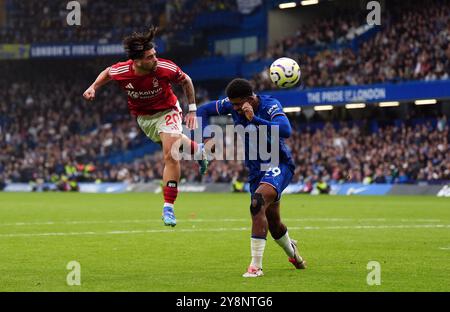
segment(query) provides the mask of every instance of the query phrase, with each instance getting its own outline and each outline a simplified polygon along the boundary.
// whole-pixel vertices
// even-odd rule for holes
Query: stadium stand
[[[99,98],[94,104],[84,102],[78,93],[87,81],[81,78],[77,81],[55,82],[54,76],[37,78],[35,82],[17,81],[8,88],[1,90],[0,146],[2,151],[0,162],[0,172],[3,180],[9,182],[25,182],[35,179],[50,181],[53,174],[65,174],[65,164],[92,163],[97,167],[90,180],[143,182],[162,178],[162,165],[160,152],[129,163],[107,164],[111,157],[140,147],[148,143],[127,111],[124,97],[114,85],[99,94]],[[323,178],[338,181],[344,180],[398,183],[433,182],[450,179],[448,144],[449,135],[447,117],[441,116],[425,122],[419,118],[404,120],[398,126],[381,126],[377,129],[366,125],[343,126],[336,129],[329,124],[320,130],[320,122],[308,124],[310,129],[298,129],[289,141],[298,164],[295,179],[299,181]],[[217,162],[212,163],[209,174],[204,178],[204,182],[229,182],[237,176],[244,176],[242,162]],[[188,181],[199,181],[196,164],[186,161],[182,164],[183,176]]]
[[[357,85],[414,80],[437,80],[450,78],[450,2],[446,1],[409,2],[389,1],[391,11],[386,17],[385,25],[381,29],[374,37],[364,42],[356,50],[349,48],[327,49],[313,55],[296,52],[301,48],[312,46],[324,46],[337,40],[358,26],[353,18],[346,20],[340,16],[330,21],[325,19],[317,20],[310,25],[298,29],[296,36],[285,38],[265,51],[249,56],[250,60],[267,59],[275,59],[279,57],[286,56],[299,60],[304,76],[304,87],[325,87],[343,85]],[[266,69],[254,77],[255,86],[259,90],[274,89]]]
[[[165,1],[161,0],[153,1],[138,0],[131,2],[126,2],[118,0],[105,1],[79,0],[83,12],[81,22],[84,28],[66,28],[67,2],[62,2],[6,0],[6,7],[8,14],[7,24],[0,30],[2,42],[7,43],[71,43],[75,42],[84,43],[96,42],[100,43],[121,42],[123,37],[136,30],[142,31],[149,25],[155,25],[159,27],[159,34],[166,40],[170,40],[178,31],[182,31],[189,27],[197,16],[205,11],[215,11],[236,10],[235,1],[215,1],[207,0],[197,1],[177,0]],[[112,14],[104,14],[108,11]]]
[[[80,181],[129,182],[149,182],[162,177],[162,156],[157,147],[146,139],[127,110],[125,97],[118,88],[112,85],[101,91],[94,103],[84,103],[81,94],[100,69],[118,60],[107,56],[101,60],[45,60],[1,61],[3,70],[9,75],[0,77],[0,83],[8,88],[0,88],[0,185],[13,182],[46,181],[59,181],[62,176],[69,176]],[[347,85],[363,85],[384,82],[398,83],[409,80],[444,80],[450,78],[450,5],[448,0],[427,2],[413,1],[408,5],[401,1],[394,1],[388,12],[387,24],[356,49],[348,48],[336,49],[334,45],[345,41],[345,35],[358,26],[357,19],[344,11],[333,18],[299,28],[295,37],[289,36],[262,52],[247,55],[247,61],[270,60],[282,56],[289,56],[300,60],[305,88]],[[413,109],[413,115],[378,118],[375,113],[356,120],[325,120],[317,116],[309,120],[295,114],[289,115],[296,131],[288,141],[297,164],[294,182],[314,181],[381,183],[443,183],[450,180],[449,123],[443,109],[430,109],[424,111]],[[195,32],[189,27],[203,11],[237,11],[236,1],[200,1],[195,5],[190,1],[140,1],[80,1],[88,9],[83,17],[87,27],[82,29],[61,27],[61,16],[66,14],[65,7],[55,2],[6,0],[8,19],[5,27],[0,29],[2,43],[53,43],[120,42],[123,36],[135,30],[143,30],[143,25],[155,24],[160,26],[162,39],[170,42],[178,33]],[[201,179],[195,162],[182,161],[182,178],[189,182],[229,182],[245,179],[245,169],[241,161],[214,161],[207,175]],[[258,91],[273,89],[266,69],[253,79]],[[196,84],[197,98],[199,104],[222,95]],[[314,53],[298,52],[306,47],[313,48]],[[223,82],[217,82],[216,90],[223,87]],[[184,65],[180,55],[176,61]],[[112,7],[116,14],[108,14]]]

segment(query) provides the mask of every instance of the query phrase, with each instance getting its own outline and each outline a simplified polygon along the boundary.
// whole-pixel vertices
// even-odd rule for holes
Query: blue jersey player
[[[286,225],[281,222],[280,213],[280,200],[282,192],[291,181],[295,167],[290,152],[284,142],[284,138],[288,138],[291,134],[291,126],[278,100],[268,95],[255,95],[249,81],[238,78],[230,82],[226,89],[227,98],[200,106],[197,112],[197,116],[202,118],[203,126],[206,127],[209,116],[226,115],[231,114],[234,121],[235,126],[252,127],[257,131],[266,131],[267,144],[271,144],[272,133],[270,129],[276,128],[279,133],[278,155],[279,161],[275,166],[262,166],[273,163],[273,158],[263,161],[259,149],[256,159],[250,158],[249,149],[259,142],[250,142],[249,136],[245,136],[245,164],[249,171],[249,180],[251,196],[250,210],[252,219],[251,250],[252,261],[243,277],[258,277],[263,275],[262,262],[268,230],[276,242],[287,254],[291,263],[298,269],[306,269],[306,263],[300,255],[296,240],[290,239]]]

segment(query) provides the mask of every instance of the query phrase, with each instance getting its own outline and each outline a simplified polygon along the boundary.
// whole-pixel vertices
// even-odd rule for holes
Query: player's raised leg
[[[183,150],[184,152],[185,153],[190,154],[193,158],[195,160],[199,163],[199,171],[201,175],[205,175],[206,174],[209,163],[205,147],[205,144],[201,143],[198,143],[192,140],[184,134],[182,134],[181,142],[181,146],[179,150]]]
[[[167,133],[160,133],[160,136],[162,144],[164,160],[163,181],[163,193],[164,197],[163,218],[164,224],[172,227],[176,225],[176,220],[174,212],[174,206],[178,191],[178,185],[180,178],[180,162],[173,156],[173,145],[180,142],[181,134]]]
[[[276,201],[267,208],[265,212],[268,221],[269,229],[271,235],[275,241],[285,252],[288,257],[289,262],[290,262],[298,269],[306,269],[306,262],[301,256],[298,249],[297,245],[297,241],[290,238],[287,227],[282,223],[280,215],[280,201]]]
[[[252,218],[251,254],[252,259],[247,271],[243,276],[246,277],[258,277],[263,275],[262,268],[263,255],[266,243],[266,239],[268,230],[268,222],[265,211],[273,203],[277,196],[277,192],[270,185],[264,184],[260,184],[257,189],[252,195],[251,200],[250,210]]]

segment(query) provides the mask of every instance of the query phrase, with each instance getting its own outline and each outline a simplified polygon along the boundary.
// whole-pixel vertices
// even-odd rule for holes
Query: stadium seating
[[[162,178],[162,156],[157,147],[144,137],[126,108],[126,98],[117,87],[111,86],[101,91],[94,103],[85,103],[80,95],[102,68],[118,60],[113,58],[106,58],[100,61],[64,60],[2,62],[2,67],[9,75],[0,77],[0,84],[9,87],[0,89],[0,182],[26,182],[39,179],[51,181],[53,176],[65,175],[65,165],[92,164],[97,168],[90,174],[89,180],[145,182]],[[340,40],[352,29],[358,26],[354,17],[342,13],[329,20],[320,21],[311,27],[299,29],[296,36],[286,38],[262,52],[251,55],[232,57],[233,67],[223,61],[231,59],[218,56],[195,60],[192,64],[182,67],[189,72],[198,72],[204,80],[225,78],[221,71],[235,70],[250,75],[280,56],[290,56],[300,60],[305,87],[320,87],[414,80],[450,79],[450,5],[448,0],[427,2],[415,1],[404,8],[404,1],[394,1],[386,25],[360,42],[360,46],[342,48]],[[296,130],[288,142],[292,149],[297,165],[294,182],[326,180],[334,182],[401,183],[437,183],[450,180],[449,126],[444,114],[433,112],[382,120],[373,116],[347,121],[300,120],[297,115],[289,116]],[[178,32],[191,34],[196,31],[186,27],[197,21],[198,28],[211,19],[198,15],[208,7],[215,6],[216,15],[236,15],[234,1],[172,1],[167,15],[165,1],[136,1],[131,4],[119,0],[90,2],[83,21],[90,27],[88,32],[60,26],[60,15],[65,13],[65,7],[55,2],[6,0],[8,18],[6,26],[0,29],[2,42],[13,43],[116,42],[131,31],[153,23],[161,27],[161,36],[168,40]],[[245,169],[241,161],[213,162],[207,175],[201,179],[195,162],[182,161],[182,176],[186,181],[227,182],[245,178]],[[273,88],[266,70],[253,78],[256,89],[260,91]],[[195,82],[199,104],[220,95],[199,85]],[[113,15],[99,14],[112,7],[119,13]],[[298,54],[305,47],[313,48],[314,53]],[[223,89],[223,80],[214,89]],[[181,102],[186,103],[178,89]],[[227,80],[234,75],[228,73]]]
[[[299,29],[295,37],[288,37],[256,55],[252,55],[252,60],[259,59],[274,59],[285,55],[298,60],[304,74],[304,86],[308,88],[344,85],[360,85],[387,82],[399,82],[411,80],[429,80],[450,79],[450,1],[429,1],[425,2],[413,1],[391,1],[386,4],[391,6],[387,20],[378,33],[368,40],[353,49],[349,48],[337,49],[326,49],[312,55],[295,53],[298,47],[316,46],[334,42],[344,34],[339,27],[333,26],[341,17],[331,21],[325,20],[319,20],[312,24]],[[274,89],[266,70],[253,77],[258,90]],[[353,19],[338,24],[347,30],[355,25]]]

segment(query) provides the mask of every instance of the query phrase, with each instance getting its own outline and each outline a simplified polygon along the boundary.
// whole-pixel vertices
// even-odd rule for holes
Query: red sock
[[[193,155],[197,152],[198,148],[198,143],[192,140],[191,141],[191,150],[190,148],[191,155]]]
[[[169,181],[166,186],[163,187],[164,201],[169,204],[174,204],[177,197],[178,192],[177,183],[176,181]]]

